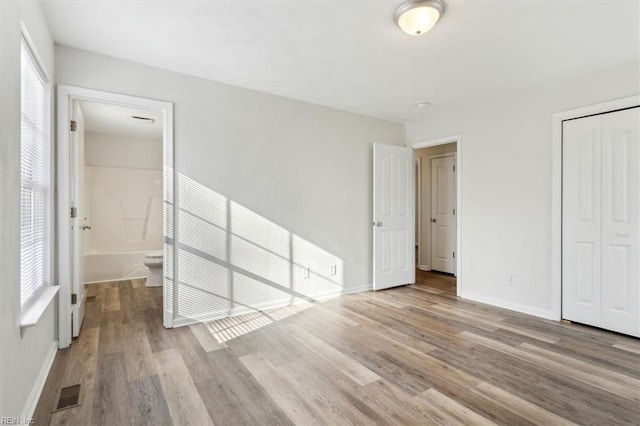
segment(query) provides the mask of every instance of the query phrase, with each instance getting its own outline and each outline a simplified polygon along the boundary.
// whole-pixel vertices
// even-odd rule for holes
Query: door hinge
[[[70,131],[76,131],[77,129],[77,121],[73,120],[71,120],[70,123]]]
[[[71,207],[70,210],[70,217],[72,218],[76,218],[77,214],[77,207]]]
[[[453,258],[455,258],[455,252],[453,252]]]
[[[454,164],[453,166],[453,170],[455,173],[456,169],[456,167]]]
[[[77,295],[76,293],[72,293],[71,296],[71,304],[73,305],[77,304]]]
[[[454,207],[453,211],[453,215],[457,214],[456,213],[456,209]]]

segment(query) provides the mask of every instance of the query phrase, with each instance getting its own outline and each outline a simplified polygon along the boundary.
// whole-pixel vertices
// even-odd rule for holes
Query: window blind
[[[48,106],[48,92],[45,79],[26,42],[23,39],[21,53],[21,203],[21,261],[20,265],[21,279],[21,306],[25,305],[29,300],[47,280],[46,266],[48,253],[47,223],[49,216],[49,205],[48,201],[50,181],[48,174],[49,151]]]

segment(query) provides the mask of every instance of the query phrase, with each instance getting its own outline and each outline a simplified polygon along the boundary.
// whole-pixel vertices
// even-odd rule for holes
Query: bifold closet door
[[[568,121],[563,124],[563,223],[562,262],[563,318],[570,320],[636,336],[640,335],[640,277],[639,272],[640,254],[639,201],[640,161],[639,143],[640,109],[637,108]]]
[[[601,159],[602,131],[601,118],[598,116],[565,122],[563,126],[563,203],[562,274],[563,318],[590,325],[599,326],[601,321],[601,190]]]
[[[608,329],[638,336],[640,335],[640,277],[639,273],[640,253],[640,230],[639,226],[640,212],[639,206],[640,182],[639,157],[640,107],[608,114],[602,115],[602,310],[602,327]]]

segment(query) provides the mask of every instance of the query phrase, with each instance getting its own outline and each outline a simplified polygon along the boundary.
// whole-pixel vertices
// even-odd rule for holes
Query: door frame
[[[56,225],[58,254],[57,258],[59,294],[58,303],[58,345],[61,349],[69,346],[72,340],[71,323],[71,280],[73,268],[70,250],[72,234],[70,226],[70,171],[72,166],[70,162],[70,135],[69,131],[70,109],[74,101],[92,101],[157,111],[163,113],[163,227],[165,259],[172,258],[176,260],[176,256],[167,256],[168,244],[174,252],[176,246],[167,239],[173,236],[176,211],[172,196],[175,191],[176,181],[174,177],[173,103],[67,85],[57,84],[57,115],[56,119],[57,133],[56,161],[57,171],[57,214]],[[163,323],[165,327],[173,327],[173,318],[163,306]],[[168,271],[175,271],[175,267],[170,268],[165,261],[163,268],[165,278]],[[174,286],[170,289],[164,288],[164,292],[175,291]],[[170,280],[165,279],[165,286]],[[171,218],[166,217],[168,211]],[[177,298],[173,297],[173,304]],[[175,312],[172,306],[171,312]]]
[[[640,106],[640,94],[628,97],[558,112],[552,115],[551,157],[552,161],[551,216],[551,275],[550,279],[551,287],[551,318],[558,321],[562,320],[562,165],[562,135],[563,121],[585,117],[633,107]]]
[[[463,179],[462,154],[463,139],[461,133],[440,138],[427,140],[406,145],[414,150],[456,142],[455,162],[456,166],[456,258],[455,264],[456,288],[456,294],[460,297],[463,292],[462,289],[463,282],[462,265],[463,256],[462,251],[462,231],[462,220],[464,207],[462,203],[462,183]],[[451,155],[450,153],[443,155]]]
[[[415,174],[414,178],[415,184],[415,203],[414,210],[415,214],[414,221],[416,228],[414,231],[415,235],[415,244],[417,248],[417,258],[415,261],[417,266],[419,266],[420,255],[422,248],[422,237],[421,232],[422,228],[421,223],[422,212],[421,208],[422,196],[422,175],[421,171],[422,163],[420,156],[419,158],[415,158]]]
[[[454,196],[456,200],[456,217],[458,212],[457,199],[457,174],[458,166],[456,162],[457,160],[457,145],[456,147],[456,152],[452,152],[432,155],[428,156],[429,162],[430,172],[432,173],[433,169],[432,164],[432,160],[451,156],[454,157],[454,164],[456,164],[456,173],[454,173],[454,178],[456,182],[456,186],[454,189],[455,193]],[[427,256],[429,260],[428,270],[432,270],[433,261],[432,256],[433,254],[431,249],[433,238],[433,234],[431,231],[431,223],[430,221],[429,243],[426,247],[427,252]],[[431,216],[433,205],[433,197],[431,191],[431,187],[428,188],[430,195],[429,199],[430,203],[428,213]],[[456,262],[458,254],[456,250],[456,258],[454,258],[454,276],[457,276],[457,272],[456,268],[457,262]],[[457,225],[456,227],[456,239],[457,237]]]

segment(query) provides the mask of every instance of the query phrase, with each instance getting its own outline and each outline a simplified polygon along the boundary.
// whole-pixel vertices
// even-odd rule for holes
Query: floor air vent
[[[81,400],[80,396],[81,390],[81,384],[77,384],[68,387],[62,388],[60,391],[57,404],[54,412],[78,406],[81,404]]]

